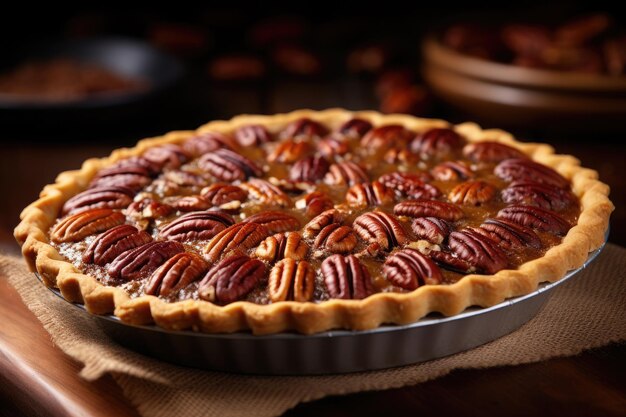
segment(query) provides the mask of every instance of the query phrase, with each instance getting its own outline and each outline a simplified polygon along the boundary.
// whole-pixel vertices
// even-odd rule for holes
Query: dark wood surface
[[[328,398],[300,405],[288,412],[288,416],[327,415],[331,416],[418,415],[426,416],[491,415],[525,416],[533,415],[574,416],[626,416],[626,345],[619,344],[589,351],[577,356],[549,360],[535,364],[479,370],[457,371],[445,377],[411,387]],[[4,278],[0,278],[0,417],[49,416],[136,416],[137,412],[122,395],[119,388],[109,376],[91,384],[78,377],[80,366],[51,343],[49,336]],[[106,155],[112,146],[94,145],[66,146],[40,144],[36,147],[14,144],[3,149],[0,160],[0,195],[11,196],[7,204],[1,205],[0,239],[8,241],[21,208],[34,199],[43,185],[51,181],[59,171],[76,167],[88,156]],[[624,201],[623,153],[614,151],[611,145],[557,144],[557,150],[581,155],[585,164],[605,172],[602,178],[613,183],[614,200]],[[614,222],[610,241],[622,243],[626,236],[622,221]]]

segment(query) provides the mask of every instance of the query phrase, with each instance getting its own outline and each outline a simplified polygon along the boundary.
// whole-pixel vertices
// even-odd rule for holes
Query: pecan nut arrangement
[[[608,198],[609,188],[597,179],[597,172],[582,167],[573,156],[555,155],[548,145],[519,142],[501,130],[483,130],[473,123],[454,125],[438,120],[335,109],[317,112],[305,110],[271,116],[241,116],[228,121],[214,121],[195,131],[172,132],[162,137],[142,141],[134,148],[117,150],[108,158],[87,160],[80,170],[62,173],[55,184],[45,187],[39,199],[24,210],[15,234],[31,269],[39,273],[46,285],[59,288],[66,300],[83,303],[91,313],[117,315],[123,322],[215,333],[251,330],[255,335],[289,331],[310,333],[339,328],[358,330],[413,322],[432,312],[453,316],[469,306],[489,306],[535,290],[540,282],[559,280],[568,270],[581,266],[590,252],[602,245],[613,205]]]

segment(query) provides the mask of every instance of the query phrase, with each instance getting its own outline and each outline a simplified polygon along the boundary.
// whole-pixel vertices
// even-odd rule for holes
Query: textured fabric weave
[[[189,369],[160,362],[125,349],[108,339],[91,319],[52,294],[29,272],[20,258],[11,254],[0,255],[0,277],[9,279],[27,305],[43,324],[57,346],[70,356],[84,365],[80,375],[92,381],[109,372],[142,415],[149,417],[180,415],[189,416],[275,416],[300,403],[328,396],[370,390],[378,390],[416,384],[442,376],[456,369],[482,368],[534,362],[557,356],[573,355],[587,349],[626,339],[626,249],[609,244],[593,264],[566,283],[556,288],[550,300],[536,317],[517,331],[473,350],[421,364],[388,370],[346,375],[291,377],[246,376]]]

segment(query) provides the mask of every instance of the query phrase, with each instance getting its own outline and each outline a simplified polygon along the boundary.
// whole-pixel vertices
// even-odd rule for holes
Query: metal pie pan
[[[334,374],[376,370],[418,363],[458,353],[487,343],[514,331],[533,318],[547,301],[555,288],[573,277],[587,266],[603,249],[604,245],[591,253],[583,266],[569,272],[558,282],[541,284],[537,290],[529,294],[509,299],[489,308],[470,307],[460,314],[450,317],[432,314],[414,323],[406,325],[389,325],[366,331],[335,330],[309,335],[290,333],[256,336],[250,333],[216,334],[207,334],[188,331],[169,331],[154,325],[143,326],[129,325],[112,315],[94,315],[87,313],[83,304],[73,304],[77,308],[94,319],[108,336],[121,345],[143,354],[174,364],[209,370],[251,374],[280,375],[305,375]],[[51,288],[52,292],[63,298],[59,291]]]

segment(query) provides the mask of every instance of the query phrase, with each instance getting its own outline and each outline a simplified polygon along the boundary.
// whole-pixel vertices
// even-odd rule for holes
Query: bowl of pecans
[[[430,35],[423,41],[424,63],[424,77],[437,96],[454,107],[484,122],[516,127],[534,126],[556,131],[623,130],[625,126],[620,122],[626,115],[626,35],[608,14],[596,14],[577,18],[558,25],[509,23],[499,24],[462,23],[449,26],[439,33]]]

